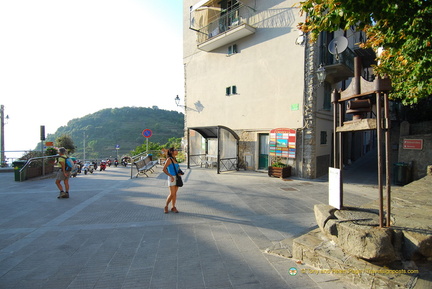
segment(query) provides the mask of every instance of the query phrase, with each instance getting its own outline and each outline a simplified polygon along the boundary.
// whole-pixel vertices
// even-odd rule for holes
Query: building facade
[[[354,53],[352,48],[361,40],[361,34],[349,31],[323,34],[317,43],[311,44],[303,33],[295,26],[304,19],[294,5],[299,1],[289,0],[212,0],[206,1],[184,0],[184,57],[185,91],[184,103],[186,108],[185,126],[188,136],[189,156],[203,156],[192,160],[192,164],[202,165],[205,158],[206,165],[212,165],[207,156],[213,157],[217,163],[226,156],[238,158],[230,165],[252,170],[265,170],[272,162],[281,161],[291,166],[293,175],[306,178],[315,178],[326,174],[332,161],[332,135],[333,119],[330,95],[333,88],[346,88],[353,71],[351,64]],[[348,43],[347,49],[337,57],[328,51],[328,44],[337,36],[344,36]],[[361,145],[354,151],[363,151],[368,138],[361,134],[350,138],[361,140],[352,143]],[[317,71],[321,63],[328,73],[324,83],[317,80]],[[210,133],[212,128],[216,130],[224,128],[228,135]]]

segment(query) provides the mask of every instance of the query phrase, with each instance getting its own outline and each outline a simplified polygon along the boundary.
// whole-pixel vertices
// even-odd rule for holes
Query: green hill
[[[76,149],[73,155],[78,158],[83,158],[84,138],[85,136],[85,149],[86,159],[97,159],[117,156],[116,145],[119,145],[118,155],[120,156],[128,154],[137,147],[145,143],[146,139],[142,134],[143,129],[148,129],[152,130],[153,135],[149,138],[149,142],[164,144],[172,137],[183,137],[184,121],[184,114],[174,111],[170,111],[154,108],[132,107],[125,107],[121,108],[104,109],[89,115],[69,121],[66,126],[59,127],[54,134],[48,134],[46,141],[54,141],[62,135],[68,135],[73,139]]]

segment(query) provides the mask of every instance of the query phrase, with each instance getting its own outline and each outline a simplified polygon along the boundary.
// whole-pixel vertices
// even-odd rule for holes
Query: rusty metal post
[[[338,163],[338,167],[340,170],[340,207],[343,208],[343,151],[344,153],[343,146],[343,133],[339,131],[338,136],[338,152],[339,156]],[[339,102],[338,106],[339,106],[338,110],[339,114],[339,124],[341,127],[344,121],[345,111],[345,102]]]
[[[360,57],[355,57],[354,60],[354,78],[353,80],[355,85],[354,88],[354,94],[360,94],[361,92],[361,80],[360,82],[361,76],[362,66]]]
[[[333,115],[333,129],[334,133],[333,136],[333,142],[334,146],[333,151],[334,156],[333,157],[333,162],[334,160],[333,166],[340,169],[340,180],[339,178],[340,197],[339,195],[341,209],[343,206],[343,174],[342,170],[343,166],[342,147],[342,133],[337,133],[337,127],[342,126],[343,122],[343,118],[344,110],[342,109],[344,102],[339,103],[340,97],[340,92],[334,89],[332,93],[332,100],[334,112]]]
[[[338,145],[337,140],[338,140],[337,136],[338,118],[338,102],[340,98],[340,92],[335,89],[332,91],[332,95],[333,111],[334,109],[333,116],[333,165],[336,169],[337,168],[338,162]]]
[[[387,204],[386,227],[390,227],[391,205],[391,183],[390,160],[390,142],[391,126],[389,112],[389,105],[388,94],[384,92],[384,111],[385,137],[386,171],[386,192]]]
[[[383,226],[383,218],[384,220],[383,211],[383,195],[382,172],[382,161],[383,157],[382,150],[382,111],[381,98],[381,94],[378,90],[376,93],[376,110],[377,142],[377,147],[378,169],[378,178],[379,200],[379,225],[381,229]]]

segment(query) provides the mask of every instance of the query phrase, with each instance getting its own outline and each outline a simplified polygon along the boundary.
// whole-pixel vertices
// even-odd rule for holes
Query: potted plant
[[[291,166],[289,166],[279,161],[272,163],[272,165],[268,167],[268,174],[271,178],[271,176],[281,178],[287,178],[291,176]]]
[[[51,156],[56,155],[58,154],[58,150],[57,149],[53,147],[48,147],[50,148],[47,148],[45,152],[45,156]],[[55,163],[55,159],[53,158],[48,158],[47,163],[49,165],[54,165]]]

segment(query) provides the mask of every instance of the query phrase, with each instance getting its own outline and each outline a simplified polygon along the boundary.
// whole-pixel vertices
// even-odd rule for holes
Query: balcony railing
[[[219,35],[228,33],[232,30],[233,31],[243,25],[249,25],[249,19],[254,15],[254,11],[249,7],[245,5],[240,4],[238,7],[222,10],[216,7],[207,7],[205,11],[196,12],[201,14],[208,13],[205,17],[209,21],[202,27],[196,29],[197,33],[197,41],[198,45],[200,45],[219,36]],[[253,32],[249,33],[243,33],[241,37],[254,33],[254,29],[247,29]],[[197,14],[196,17],[200,17]]]
[[[326,62],[324,66],[327,72],[326,81],[329,81],[331,83],[335,83],[349,78],[354,76],[354,59],[355,55],[353,51],[348,47],[348,48],[338,55],[338,58],[334,55],[329,54]]]

